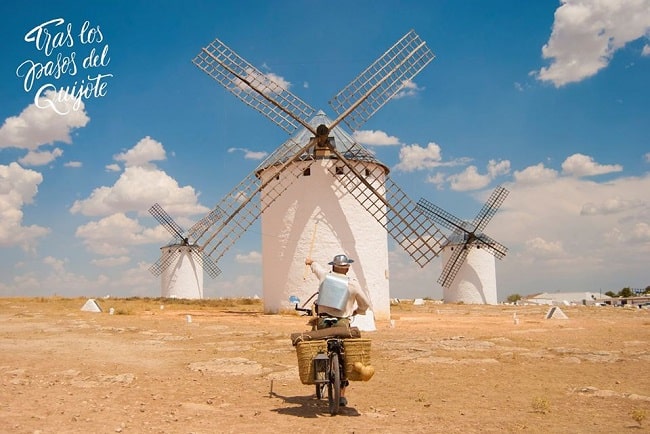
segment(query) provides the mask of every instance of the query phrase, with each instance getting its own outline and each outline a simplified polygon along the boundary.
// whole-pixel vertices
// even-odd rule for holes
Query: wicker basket
[[[313,358],[319,353],[327,353],[327,344],[326,340],[314,340],[312,341],[304,341],[297,343],[296,350],[298,361],[299,374],[302,384],[314,384]],[[354,338],[350,339],[344,339],[345,361],[345,370],[348,380],[353,381],[361,381],[360,373],[354,370],[354,362],[360,362],[366,365],[370,364],[370,358],[371,340],[362,338]]]
[[[320,352],[327,353],[327,344],[325,340],[316,340],[312,341],[304,341],[297,343],[296,348],[300,379],[303,384],[314,384],[313,358]]]
[[[345,361],[345,369],[348,380],[353,381],[362,381],[360,373],[354,370],[354,362],[360,362],[366,365],[370,365],[370,359],[371,339],[355,338],[353,339],[344,339]]]

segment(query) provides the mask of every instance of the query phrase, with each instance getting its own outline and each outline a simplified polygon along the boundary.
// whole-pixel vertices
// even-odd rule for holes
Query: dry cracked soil
[[[102,313],[81,312],[85,299],[48,298],[0,298],[0,432],[15,433],[304,433],[511,433],[649,433],[650,419],[650,310],[608,307],[562,306],[568,320],[544,319],[549,307],[444,305],[428,301],[420,307],[404,302],[392,307],[392,323],[379,321],[376,331],[362,334],[372,340],[371,360],[376,372],[370,382],[353,381],[348,391],[349,405],[334,417],[329,414],[326,400],[316,400],[313,387],[300,383],[296,353],[288,336],[293,332],[307,330],[306,319],[291,312],[266,316],[259,301],[243,300],[193,303],[155,299],[98,299]]]

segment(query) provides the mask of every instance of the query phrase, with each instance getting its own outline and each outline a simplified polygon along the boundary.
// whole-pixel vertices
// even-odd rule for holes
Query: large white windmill
[[[410,31],[329,102],[339,116],[333,121],[315,110],[296,96],[270,79],[217,39],[203,49],[194,60],[195,64],[245,103],[263,114],[290,134],[302,127],[301,133],[291,138],[275,151],[217,205],[225,217],[205,230],[191,234],[217,262],[226,251],[257,218],[262,216],[264,293],[265,312],[274,312],[290,307],[289,294],[307,299],[317,286],[312,277],[304,275],[304,258],[309,254],[323,263],[339,252],[358,259],[350,270],[369,291],[377,319],[389,319],[387,232],[423,267],[439,253],[447,238],[390,179],[387,168],[356,142],[341,127],[342,120],[354,131],[399,91],[434,58],[433,54],[414,31]]]
[[[216,205],[222,217],[209,224],[199,225],[188,232],[199,248],[217,262],[247,229],[262,216],[264,305],[266,313],[275,313],[284,308],[293,308],[288,300],[291,294],[306,300],[318,285],[305,271],[304,259],[307,255],[321,262],[328,262],[335,254],[344,253],[356,260],[350,271],[369,292],[377,319],[388,319],[390,314],[387,233],[422,267],[438,255],[448,240],[435,224],[390,178],[388,168],[352,139],[351,134],[343,129],[342,121],[353,131],[357,129],[420,72],[435,56],[414,31],[409,31],[329,102],[338,116],[333,120],[313,108],[250,64],[217,39],[202,50],[192,62],[245,103],[261,113],[290,134],[296,134],[278,148]]]

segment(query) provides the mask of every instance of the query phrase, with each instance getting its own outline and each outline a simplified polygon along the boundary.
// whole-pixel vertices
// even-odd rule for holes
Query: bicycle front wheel
[[[341,381],[339,363],[338,355],[334,353],[330,356],[329,371],[328,376],[329,380],[328,385],[328,392],[329,410],[331,415],[335,415],[338,413],[340,405],[340,397]]]

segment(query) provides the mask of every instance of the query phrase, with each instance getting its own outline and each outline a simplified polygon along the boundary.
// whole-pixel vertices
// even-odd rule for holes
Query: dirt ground
[[[313,386],[300,384],[296,354],[288,336],[293,332],[306,330],[306,318],[291,314],[265,315],[259,302],[225,305],[185,305],[154,300],[97,300],[105,312],[93,313],[79,311],[85,300],[56,298],[0,298],[0,431],[15,433],[275,433],[298,432],[329,433],[429,433],[434,432],[623,433],[650,432],[650,310],[608,307],[561,307],[569,318],[545,320],[548,307],[442,305],[429,302],[420,307],[403,303],[392,308],[393,322],[378,322],[376,331],[362,334],[372,340],[372,362],[377,373],[369,382],[352,382],[348,391],[349,405],[337,416],[329,416],[326,400],[316,400]]]

